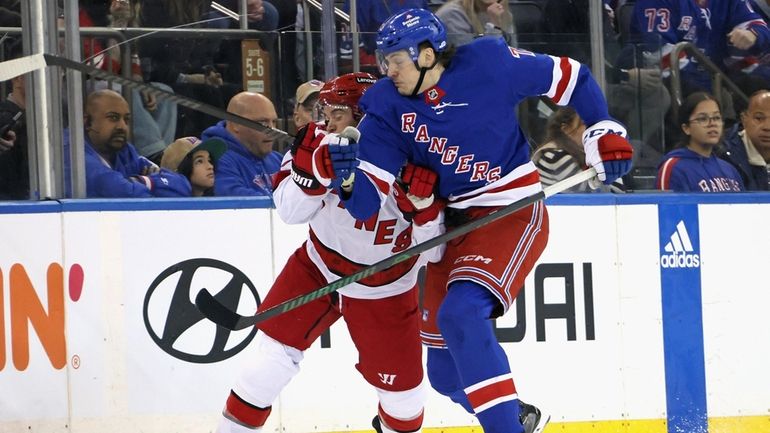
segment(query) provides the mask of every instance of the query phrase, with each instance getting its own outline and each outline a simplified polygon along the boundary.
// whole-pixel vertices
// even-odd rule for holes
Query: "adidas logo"
[[[660,263],[663,268],[696,268],[700,266],[700,259],[699,254],[694,254],[694,249],[684,223],[681,219],[676,227],[676,231],[671,235],[670,240],[664,247],[665,254],[661,254]]]

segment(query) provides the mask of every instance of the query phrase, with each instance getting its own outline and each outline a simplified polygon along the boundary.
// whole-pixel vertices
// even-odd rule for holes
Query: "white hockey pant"
[[[303,351],[285,345],[260,332],[256,338],[257,350],[255,362],[249,363],[239,375],[233,390],[241,399],[254,406],[262,408],[270,407],[283,389],[300,370],[299,365],[303,358]],[[223,416],[216,433],[253,433],[261,431],[261,428],[247,427],[233,421],[227,417]]]

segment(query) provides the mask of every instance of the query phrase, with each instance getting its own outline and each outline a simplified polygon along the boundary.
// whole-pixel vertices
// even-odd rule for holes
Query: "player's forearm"
[[[602,120],[610,119],[606,100],[603,95],[602,91],[586,66],[581,64],[576,86],[569,104],[574,107],[586,125],[591,125]]]
[[[373,184],[365,173],[359,169],[356,172],[356,176],[351,192],[341,195],[341,199],[345,205],[346,210],[356,219],[364,222],[377,213],[381,205],[381,196]]]

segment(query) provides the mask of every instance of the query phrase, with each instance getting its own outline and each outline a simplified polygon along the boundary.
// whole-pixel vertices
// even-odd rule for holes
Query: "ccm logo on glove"
[[[611,120],[603,120],[586,129],[583,135],[583,141],[586,157],[586,163],[595,169],[599,180],[606,184],[610,184],[630,171],[633,152],[633,148],[626,138],[626,129],[620,124]]]

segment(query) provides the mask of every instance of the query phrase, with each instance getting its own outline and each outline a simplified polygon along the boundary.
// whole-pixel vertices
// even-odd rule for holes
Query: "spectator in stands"
[[[273,140],[263,132],[229,121],[221,121],[203,131],[202,139],[206,140],[215,137],[227,142],[228,150],[219,160],[216,172],[215,192],[217,196],[272,196],[272,183],[271,176],[279,170],[282,157],[280,153],[273,151]],[[227,111],[271,128],[275,128],[277,116],[273,103],[265,96],[257,93],[241,92],[232,98],[227,107]]]
[[[242,89],[242,83],[226,83],[215,66],[215,57],[219,50],[220,40],[207,38],[164,38],[142,37],[140,43],[141,63],[148,81],[159,82],[169,85],[177,93],[223,109],[231,97]],[[204,27],[203,18],[211,9],[211,0],[141,0],[140,23],[145,27],[168,28],[182,26],[186,28]],[[175,136],[199,136],[205,126],[218,121],[215,117],[184,107],[179,107],[179,121]]]
[[[770,188],[768,184],[768,171],[770,167],[770,85],[751,93],[748,108],[740,113],[740,123],[736,124],[726,135],[725,142],[725,152],[720,156],[735,166],[740,174],[746,189],[750,191],[766,191]]]
[[[202,142],[198,137],[184,137],[173,142],[165,149],[161,162],[161,167],[184,175],[190,181],[193,197],[214,196],[215,174],[215,168],[218,160],[227,149],[226,143],[219,139],[213,138]]]
[[[476,37],[482,35],[491,35],[502,36],[509,45],[516,46],[513,17],[509,9],[508,0],[451,0],[437,10],[436,15],[444,23],[447,33],[448,42],[458,47],[471,41]]]
[[[133,145],[128,142],[130,119],[130,113],[127,101],[117,92],[105,89],[92,92],[86,99],[86,113],[84,117],[85,134],[86,193],[88,197],[189,197],[191,193],[190,183],[184,176],[162,169],[144,157],[139,155]]]
[[[6,143],[0,143],[5,150],[0,152],[0,200],[25,200],[30,198],[28,143],[27,138],[25,108],[26,110],[25,75],[14,77],[11,81],[12,90],[5,100],[0,101],[0,128],[8,127],[9,131],[4,137],[0,137]]]
[[[658,169],[656,188],[662,190],[672,190],[676,192],[731,192],[744,190],[744,184],[737,170],[729,163],[717,157],[713,150],[721,140],[723,129],[723,120],[719,103],[713,96],[705,92],[695,92],[688,96],[679,110],[679,121],[683,135],[682,146],[666,154]]]
[[[140,155],[144,156],[158,164],[166,146],[174,140],[177,126],[177,104],[168,99],[158,99],[150,93],[133,90],[131,101],[133,143]],[[139,26],[139,4],[134,0],[111,0],[108,19],[108,26],[119,29]],[[101,68],[116,74],[121,74],[121,50],[116,40],[110,38],[107,42],[107,50],[102,54],[102,44],[94,45],[93,54],[89,54],[91,50],[91,44],[84,45],[89,49],[85,52],[87,58],[94,56],[94,59]],[[132,63],[131,78],[137,81],[144,81],[136,46],[131,46],[132,57],[136,60]],[[104,81],[97,81],[94,89],[110,88],[117,91],[121,89],[120,84],[108,84]],[[169,92],[173,92],[172,88],[165,84],[151,81],[150,85]],[[81,26],[83,24],[85,10],[81,9]]]
[[[319,93],[324,83],[318,80],[310,80],[297,87],[295,98],[296,102],[294,108],[293,115],[293,119],[296,130],[298,131],[310,122],[315,120],[315,106],[318,99]]]
[[[728,47],[732,47],[752,53],[766,52],[770,46],[770,30],[760,16],[755,13],[745,0],[728,0],[705,2],[688,1],[674,2],[663,0],[638,0],[634,7],[631,25],[632,33],[640,35],[644,44],[643,49],[646,59],[660,62],[664,77],[668,76],[672,62],[676,61],[681,70],[682,86],[683,95],[687,95],[695,91],[711,91],[711,73],[683,52],[677,60],[669,57],[678,42],[689,42],[693,44],[716,65],[734,69],[743,68],[741,59],[731,59]],[[731,97],[720,97],[726,105],[722,110],[722,114],[730,120],[735,118]]]
[[[718,14],[711,20],[712,42],[714,49],[713,56],[717,65],[725,69],[730,77],[737,79],[745,75],[758,77],[770,83],[770,60],[767,55],[770,50],[770,34],[765,17],[756,11],[748,0],[731,0],[723,2],[727,5],[720,8],[717,4],[709,5],[709,9],[712,14]],[[767,7],[766,0],[760,1]]]
[[[549,186],[581,172],[586,165],[585,158],[585,153],[582,143],[582,136],[586,129],[586,125],[571,106],[558,108],[551,116],[546,125],[546,138],[544,143],[536,149],[532,156],[532,160],[538,169],[542,186]],[[624,192],[622,180],[618,179],[610,186],[603,185],[598,191]],[[585,182],[571,188],[567,192],[591,192],[591,187]]]

